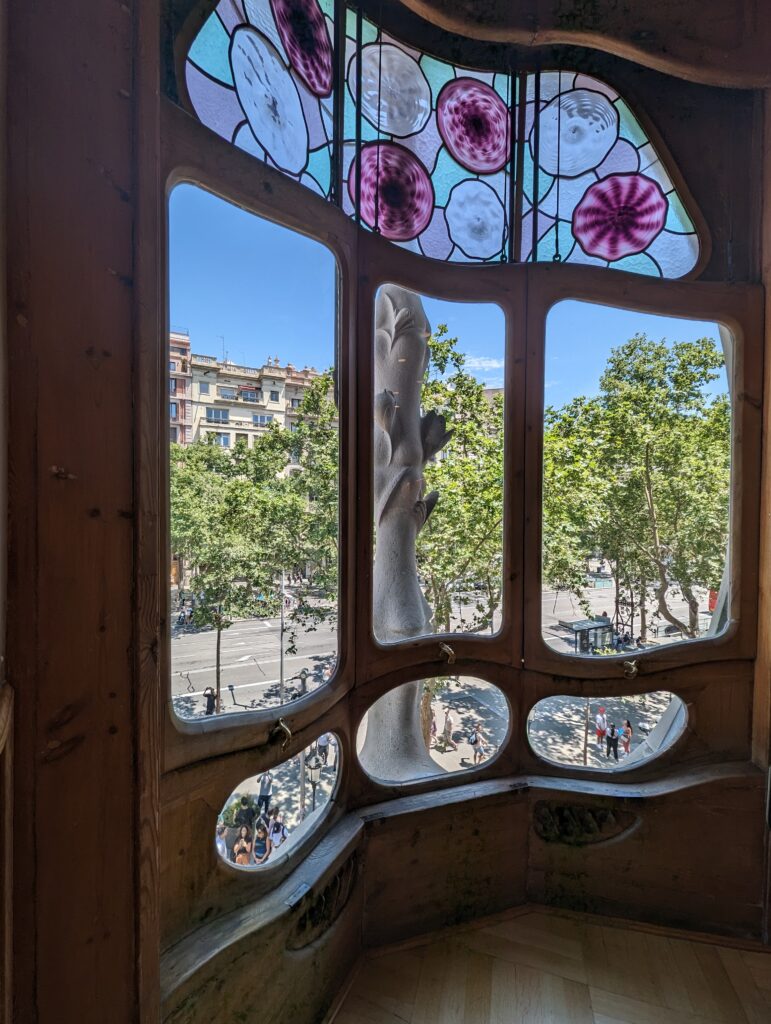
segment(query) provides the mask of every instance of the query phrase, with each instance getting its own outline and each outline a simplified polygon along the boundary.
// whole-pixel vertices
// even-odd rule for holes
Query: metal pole
[[[285,584],[284,571],[282,567],[281,574],[280,597],[280,640],[279,677],[280,699],[280,705],[283,706],[284,700],[284,641],[283,643],[285,624],[284,612],[285,596]]]
[[[316,805],[316,791],[317,783],[312,782],[312,811],[315,811]]]
[[[304,747],[300,754],[300,772],[301,776],[300,795],[300,820],[304,820],[305,814],[306,784],[306,768],[305,749]]]

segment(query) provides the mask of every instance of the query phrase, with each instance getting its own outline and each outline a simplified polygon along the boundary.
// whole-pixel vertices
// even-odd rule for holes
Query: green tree
[[[710,387],[724,365],[723,354],[710,338],[678,343],[654,342],[641,333],[611,351],[597,397],[577,399],[558,410],[547,409],[544,460],[544,579],[557,588],[570,589],[582,597],[586,555],[599,551],[612,564],[617,586],[617,614],[632,617],[637,606],[645,634],[649,600],[655,613],[690,638],[698,634],[698,589],[720,587],[727,546],[730,469],[730,409],[728,395],[711,393]],[[672,599],[680,593],[689,605],[685,622],[672,611]]]
[[[449,338],[446,325],[440,325],[429,341],[430,362],[423,388],[423,406],[441,413],[453,435],[447,445],[425,469],[426,491],[438,490],[439,504],[418,537],[417,552],[418,571],[423,580],[437,631],[450,631],[453,594],[467,583],[479,586],[471,621],[465,627],[472,632],[494,627],[494,616],[501,603],[502,571],[503,491],[503,396],[486,397],[483,385],[465,370],[465,357],[458,349],[458,338]]]

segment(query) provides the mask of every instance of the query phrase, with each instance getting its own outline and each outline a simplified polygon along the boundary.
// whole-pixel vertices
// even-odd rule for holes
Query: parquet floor
[[[606,924],[598,919],[538,909],[528,909],[486,924],[450,930],[413,945],[365,956],[333,1024],[771,1024],[771,952],[752,951],[680,937],[683,934]]]

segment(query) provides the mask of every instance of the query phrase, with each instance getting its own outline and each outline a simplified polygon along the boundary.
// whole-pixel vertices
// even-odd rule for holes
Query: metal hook
[[[638,673],[638,663],[636,659],[634,660],[623,662],[623,673],[625,678],[634,679]]]
[[[441,653],[447,657],[448,664],[454,664],[456,660],[456,656],[454,650],[447,644],[443,642],[440,642],[439,647]]]
[[[281,746],[281,751],[285,750],[288,746],[292,739],[292,733],[283,718],[279,718],[275,726],[271,732],[270,737],[272,740],[282,735]]]

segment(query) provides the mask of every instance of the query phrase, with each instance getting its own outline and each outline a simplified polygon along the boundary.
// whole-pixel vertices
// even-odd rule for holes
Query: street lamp
[[[307,759],[306,765],[309,779],[312,789],[312,811],[315,811],[316,803],[316,789],[320,780],[321,770],[323,766],[323,761],[315,752],[311,757]]]

